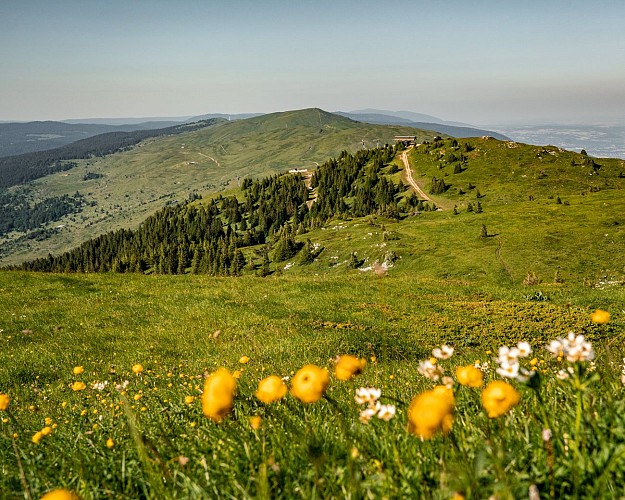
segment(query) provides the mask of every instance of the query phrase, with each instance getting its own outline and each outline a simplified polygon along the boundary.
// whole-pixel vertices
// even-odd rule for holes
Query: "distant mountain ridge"
[[[432,116],[409,112],[389,112],[374,110],[360,110],[362,111],[342,112],[334,112],[337,114],[360,122],[377,124],[409,126],[418,129],[431,130],[458,138],[463,138],[489,136],[501,140],[511,140],[504,135],[494,131],[476,128],[469,125],[456,122],[445,122],[437,118]],[[414,118],[421,117],[430,121],[414,121]]]
[[[0,157],[11,156],[53,149],[70,144],[75,141],[110,132],[129,132],[167,128],[187,123],[219,118],[230,121],[250,119],[265,115],[271,116],[276,113],[240,113],[236,114],[218,113],[209,113],[200,115],[177,117],[140,117],[69,119],[58,121],[0,122]],[[403,125],[424,130],[428,130],[456,137],[474,137],[488,135],[503,140],[508,140],[505,136],[496,132],[479,129],[463,123],[445,121],[433,116],[409,111],[389,111],[369,109],[347,112],[335,112],[334,114],[352,119],[359,122],[386,125]]]

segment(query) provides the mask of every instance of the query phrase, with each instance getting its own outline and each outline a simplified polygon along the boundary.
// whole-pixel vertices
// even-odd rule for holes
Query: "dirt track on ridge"
[[[411,147],[401,153],[400,157],[403,162],[405,169],[407,180],[408,182],[421,198],[425,200],[430,202],[435,203],[419,186],[413,178],[411,169],[409,164],[408,155],[409,151],[413,148]]]

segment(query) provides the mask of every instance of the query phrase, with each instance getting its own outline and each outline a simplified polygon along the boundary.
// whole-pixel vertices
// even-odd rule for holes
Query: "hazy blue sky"
[[[209,113],[269,112],[318,106],[330,111],[372,108],[413,111],[475,124],[625,121],[625,0],[536,0],[494,1],[470,0],[422,1],[184,0],[0,0],[0,120],[34,120],[96,117],[181,116]]]

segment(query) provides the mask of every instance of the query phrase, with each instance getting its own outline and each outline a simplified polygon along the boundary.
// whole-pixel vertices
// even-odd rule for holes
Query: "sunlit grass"
[[[213,279],[199,276],[45,275],[22,273],[0,273],[2,295],[0,392],[10,396],[9,412],[3,412],[0,491],[21,497],[27,489],[34,498],[51,489],[65,487],[86,498],[195,497],[451,497],[455,492],[468,497],[525,497],[533,484],[544,497],[574,495],[616,496],[624,478],[625,416],[621,378],[623,352],[621,311],[614,304],[622,303],[624,292],[563,288],[554,301],[528,301],[525,288],[476,287],[390,274],[385,277],[355,271],[342,277],[290,276],[266,278]],[[542,382],[538,393],[520,382],[512,382],[522,396],[517,407],[492,420],[481,407],[480,389],[456,386],[452,429],[446,436],[441,430],[425,441],[408,431],[408,405],[415,396],[439,384],[420,375],[418,366],[443,344],[454,346],[454,356],[437,362],[455,380],[457,366],[489,363],[483,383],[503,378],[495,372],[498,347],[529,340]],[[274,374],[290,385],[297,370],[311,363],[331,372],[326,397],[306,405],[289,393],[277,402],[263,403],[256,397],[259,381]],[[544,346],[570,330],[587,335],[596,351],[595,365],[562,381],[556,375],[570,364],[554,359]],[[203,414],[201,400],[205,377],[221,366],[238,377],[232,412],[217,424]],[[380,388],[382,404],[396,406],[396,413],[388,422],[374,415],[364,424],[355,397],[358,387]],[[344,382],[333,375],[336,355],[350,354],[367,362],[362,374]],[[596,325],[589,314],[603,303],[612,314],[609,323]],[[578,375],[589,384],[580,393],[571,383]],[[544,442],[545,414],[550,418],[551,441]],[[48,426],[51,432],[34,443],[31,438]],[[578,419],[578,391],[583,411]],[[84,389],[72,390],[78,381]]]

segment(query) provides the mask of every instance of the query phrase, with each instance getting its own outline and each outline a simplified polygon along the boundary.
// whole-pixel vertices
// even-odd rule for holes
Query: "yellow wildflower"
[[[303,402],[308,403],[316,402],[322,397],[330,382],[328,371],[310,363],[297,371],[292,380],[291,391],[292,395]]]
[[[75,366],[73,369],[73,374],[75,375],[79,375],[83,373],[84,371],[84,367],[82,366]]]
[[[236,384],[236,380],[228,370],[224,368],[219,368],[206,379],[204,386],[204,391],[201,398],[203,412],[205,416],[217,422],[221,422],[230,412],[232,408]]]
[[[106,447],[109,448],[109,449],[114,447],[115,443],[113,439],[112,438],[108,438],[106,442]]]
[[[76,494],[68,490],[62,489],[57,489],[52,491],[51,491],[42,496],[40,500],[80,500],[80,497]]]
[[[258,389],[255,394],[256,398],[257,398],[264,403],[268,404],[282,399],[287,394],[287,387],[281,378],[275,375],[268,376],[259,382]]]
[[[458,383],[465,386],[477,388],[482,386],[483,382],[483,374],[479,369],[472,365],[468,365],[466,366],[461,366],[457,367],[456,372],[456,376]]]
[[[10,402],[10,398],[7,394],[1,393],[0,394],[0,411],[6,411],[8,407]]]
[[[604,324],[610,321],[610,313],[607,311],[601,309],[597,309],[596,311],[591,314],[591,321],[598,324]]]
[[[249,356],[245,355],[239,359],[239,363],[243,364],[247,364],[250,360]]]
[[[85,389],[86,387],[85,383],[78,381],[77,381],[72,384],[71,389],[74,391],[81,391]]]
[[[408,431],[419,436],[424,439],[430,439],[439,430],[446,434],[451,431],[453,420],[453,413],[455,402],[453,391],[445,386],[438,385],[432,390],[426,391],[415,397],[410,404],[408,411]]]
[[[239,379],[241,377],[242,373],[242,371],[240,370],[235,370],[232,374],[235,379]]]
[[[195,397],[189,395],[184,398],[184,402],[188,405],[190,405],[195,401]]]
[[[253,416],[249,417],[249,422],[250,426],[253,430],[257,430],[261,427],[262,421],[262,417],[258,416]]]
[[[47,436],[51,434],[52,432],[52,428],[48,426],[46,426],[40,431],[43,436]]]
[[[335,368],[335,375],[339,380],[346,381],[358,374],[362,373],[366,364],[366,360],[357,358],[357,357],[350,355],[343,355],[337,360]]]
[[[39,444],[44,435],[43,434],[41,431],[37,431],[32,437],[32,442],[36,444]]]
[[[489,383],[486,388],[482,391],[481,398],[483,406],[487,412],[489,418],[496,418],[506,413],[518,404],[520,400],[520,393],[511,385],[501,380],[497,380]]]
[[[133,373],[137,374],[137,375],[143,371],[144,369],[142,365],[140,364],[136,364],[132,366],[132,369]]]

